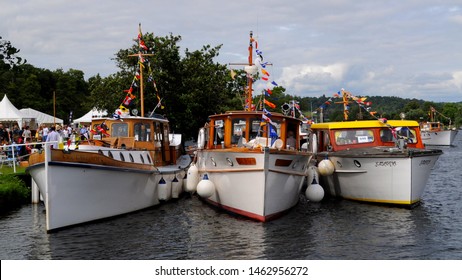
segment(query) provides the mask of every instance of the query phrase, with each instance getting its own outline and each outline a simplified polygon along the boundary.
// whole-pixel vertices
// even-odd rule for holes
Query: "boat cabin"
[[[251,141],[258,141],[259,146],[268,147],[272,147],[280,149],[300,150],[300,130],[301,120],[278,113],[271,113],[270,117],[264,116],[264,112],[244,111],[230,111],[225,113],[210,116],[210,120],[206,128],[203,148],[210,149],[225,149],[235,147],[239,147]]]
[[[92,120],[91,127],[91,138],[95,143],[113,148],[140,150],[146,150],[150,151],[154,160],[154,165],[165,165],[174,164],[177,157],[178,151],[170,147],[169,134],[169,127],[168,120],[160,116],[155,118],[131,117],[127,117],[122,120],[105,118],[97,118]]]
[[[421,130],[421,131],[430,132],[435,132],[442,131],[443,129],[443,127],[441,123],[439,122],[424,122],[420,124]]]
[[[396,146],[397,137],[404,139],[408,148],[425,148],[421,140],[419,124],[415,121],[397,120],[389,120],[385,124],[378,120],[367,120],[365,121],[356,121],[334,122],[311,124],[312,133],[311,138],[312,143],[317,143],[312,147],[316,147],[314,152],[334,151],[381,146],[388,146],[392,147]]]

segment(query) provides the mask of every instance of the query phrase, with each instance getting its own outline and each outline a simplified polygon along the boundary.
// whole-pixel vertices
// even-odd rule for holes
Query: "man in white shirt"
[[[52,127],[51,126],[50,131],[47,137],[46,142],[51,142],[56,141],[56,143],[53,143],[53,148],[56,149],[58,148],[58,144],[59,138],[60,136],[58,132],[56,132],[54,127]]]

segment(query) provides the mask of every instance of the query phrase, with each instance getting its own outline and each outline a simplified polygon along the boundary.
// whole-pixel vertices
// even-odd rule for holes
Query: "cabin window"
[[[351,129],[349,130],[340,130],[335,132],[335,141],[337,145],[344,145],[355,144],[370,143],[374,142],[373,130],[363,129],[354,130],[356,129]]]
[[[136,123],[134,126],[135,140],[138,141],[150,141],[150,135],[151,129],[149,124],[143,123]]]
[[[242,138],[246,138],[246,134],[245,136],[246,130],[246,120],[241,118],[237,119],[233,119],[232,122],[232,127],[233,133],[231,141],[231,144],[238,144],[240,140],[242,143]]]
[[[394,142],[394,137],[391,129],[385,128],[387,129],[381,129],[380,132],[380,137],[382,142]]]
[[[225,128],[224,121],[221,119],[217,120],[215,120],[214,125],[214,145],[221,145],[221,142],[224,141],[225,133]]]
[[[263,136],[263,129],[261,125],[261,119],[255,119],[251,121],[250,131],[249,133],[250,139],[247,140],[255,139],[258,136]]]
[[[400,127],[395,129],[397,136],[400,137],[404,138],[408,143],[416,143],[417,141],[416,135],[416,131],[407,127]]]
[[[128,137],[128,124],[126,123],[113,123],[111,127],[111,136],[114,137]]]
[[[161,124],[162,123],[156,122],[154,124],[154,140],[156,144],[156,147],[160,147],[163,139],[163,135],[162,132],[163,132]]]

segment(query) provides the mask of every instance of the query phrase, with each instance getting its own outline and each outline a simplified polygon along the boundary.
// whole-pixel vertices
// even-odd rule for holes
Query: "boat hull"
[[[233,213],[263,222],[277,218],[283,214],[298,203],[301,189],[305,178],[310,157],[307,153],[281,152],[267,150],[259,152],[234,152],[229,150],[199,151],[197,163],[201,179],[206,173],[216,188],[212,196],[205,200],[218,207]]]
[[[432,169],[442,151],[437,150],[433,152],[426,151],[413,153],[398,153],[385,156],[377,155],[361,155],[361,153],[356,153],[348,155],[345,153],[339,156],[334,154],[328,155],[335,167],[335,172],[331,175],[321,177],[321,183],[325,188],[329,195],[347,199],[368,202],[410,206],[419,202],[424,192],[427,181]]]
[[[458,132],[458,130],[443,130],[441,131],[421,131],[421,136],[422,140],[425,145],[435,145],[448,146],[452,145],[453,142]]]
[[[181,169],[175,168],[136,168],[136,164],[125,166],[121,164],[96,164],[87,162],[118,161],[106,157],[102,155],[89,152],[76,152],[66,153],[54,150],[54,155],[47,161],[35,162],[29,167],[28,171],[38,187],[43,198],[46,210],[46,222],[47,232],[66,227],[132,212],[160,204],[159,193],[159,182],[161,178],[170,183],[176,175],[180,174]],[[137,151],[133,151],[136,157]]]

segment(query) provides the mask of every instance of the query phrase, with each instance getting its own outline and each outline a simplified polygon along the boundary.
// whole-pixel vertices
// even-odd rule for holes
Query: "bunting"
[[[139,26],[137,38],[135,40],[138,44],[138,53],[137,55],[138,59],[137,68],[131,84],[128,90],[123,90],[126,94],[119,107],[115,111],[112,118],[120,119],[121,117],[128,116],[130,111],[127,107],[131,106],[136,97],[133,93],[135,88],[138,88],[138,82],[141,78],[141,71],[147,69],[147,82],[152,84],[154,89],[157,100],[157,104],[154,110],[154,112],[157,108],[164,109],[160,95],[155,81],[153,77],[153,72],[151,66],[150,60],[144,56],[151,50],[145,43],[141,29],[141,23]]]

